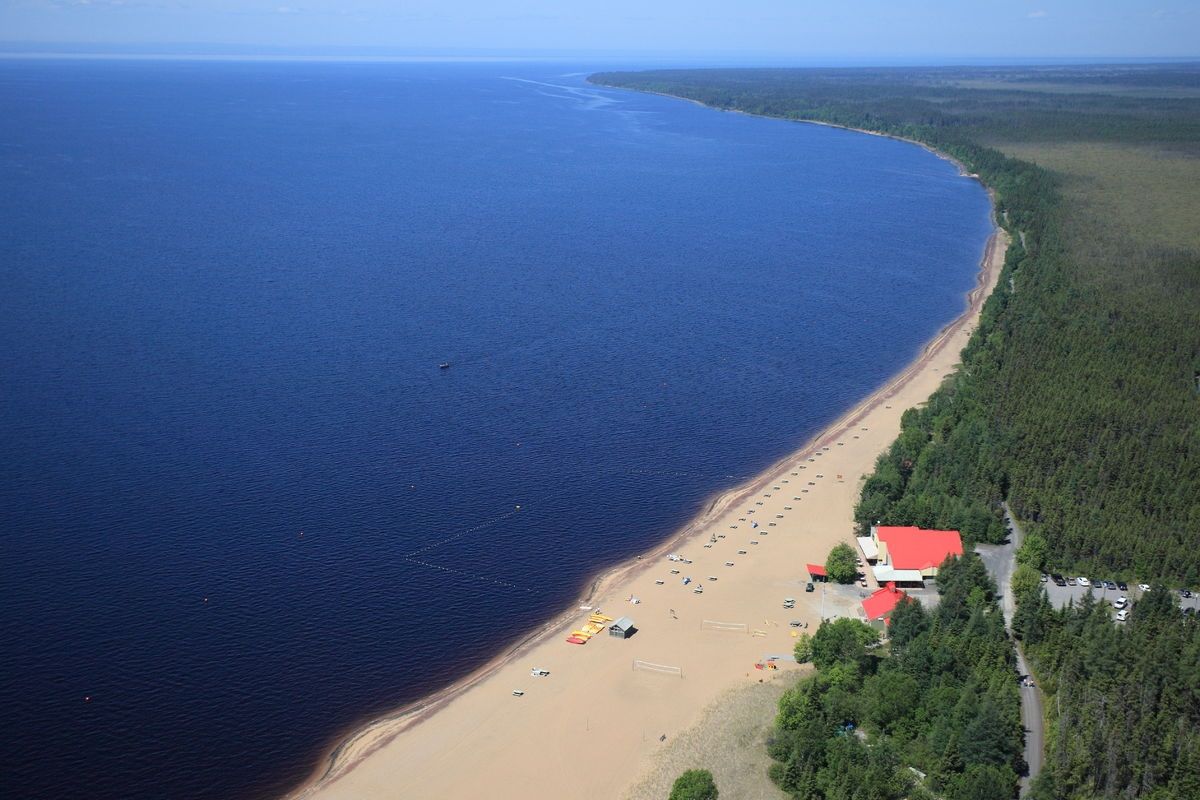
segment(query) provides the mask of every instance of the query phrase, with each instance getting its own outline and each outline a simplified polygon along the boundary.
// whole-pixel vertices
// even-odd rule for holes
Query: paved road
[[[1008,543],[1001,545],[980,545],[976,548],[998,588],[1001,607],[1009,633],[1016,605],[1011,590],[1011,579],[1015,566],[1015,553],[1024,535],[1005,503],[1005,515],[1012,532]],[[1020,779],[1020,796],[1026,796],[1032,781],[1040,771],[1043,765],[1044,735],[1042,697],[1040,687],[1020,686],[1020,695],[1022,723],[1025,730],[1025,748],[1024,757],[1028,767],[1028,774]],[[1017,642],[1016,649],[1017,670],[1023,675],[1031,674],[1021,647]]]
[[[1020,686],[1021,714],[1022,724],[1025,730],[1025,748],[1024,757],[1028,767],[1028,774],[1020,778],[1020,794],[1023,798],[1028,794],[1032,780],[1040,773],[1043,765],[1044,743],[1043,706],[1040,688],[1033,686]],[[1016,649],[1017,668],[1023,674],[1031,674],[1019,643]]]
[[[997,545],[980,544],[976,546],[976,552],[980,556],[997,587],[999,594],[998,598],[1005,621],[1006,628],[1011,632],[1012,621],[1015,613],[1015,602],[1011,590],[1011,580],[1015,567],[1015,552],[1020,545],[1022,533],[1014,527],[1007,544]]]

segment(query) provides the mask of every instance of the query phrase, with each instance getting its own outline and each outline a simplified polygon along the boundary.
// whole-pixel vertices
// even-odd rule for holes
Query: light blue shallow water
[[[775,461],[895,372],[962,307],[990,228],[987,195],[947,163],[912,145],[843,131],[719,113],[669,99],[601,90],[556,65],[0,63],[0,220],[0,433],[0,635],[7,644],[0,699],[6,711],[5,796],[124,798],[269,796],[302,777],[339,732],[452,681],[564,606],[594,572],[653,545],[695,513],[706,498]],[[480,632],[483,610],[507,624]]]

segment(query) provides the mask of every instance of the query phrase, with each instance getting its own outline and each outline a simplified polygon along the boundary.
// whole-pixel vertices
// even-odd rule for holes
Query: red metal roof
[[[862,605],[866,614],[868,621],[879,619],[892,612],[897,605],[909,596],[903,591],[897,590],[894,583],[889,582],[887,586],[879,589],[862,601]]]
[[[896,569],[909,569],[920,570],[938,566],[950,555],[962,556],[963,552],[960,533],[956,530],[927,530],[914,527],[880,526],[875,529],[876,538],[886,543],[888,562]]]
[[[809,563],[806,566],[810,576],[814,576],[827,577],[827,572],[823,566]]]

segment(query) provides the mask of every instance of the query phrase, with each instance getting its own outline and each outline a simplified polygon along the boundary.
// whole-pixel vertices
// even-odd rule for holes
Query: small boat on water
[[[444,369],[442,370],[449,369],[451,365],[451,363],[450,362],[443,362],[439,364],[439,369]]]

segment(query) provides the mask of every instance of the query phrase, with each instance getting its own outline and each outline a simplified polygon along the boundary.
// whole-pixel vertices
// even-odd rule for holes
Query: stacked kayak
[[[613,618],[597,613],[589,615],[588,623],[577,630],[572,631],[566,640],[568,643],[580,645],[585,644],[594,636],[602,632],[608,623],[613,621]]]

